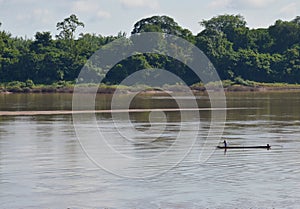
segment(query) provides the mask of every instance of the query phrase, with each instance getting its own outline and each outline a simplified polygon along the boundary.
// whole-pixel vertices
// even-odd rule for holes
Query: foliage
[[[82,27],[84,27],[84,23],[79,21],[79,20],[76,15],[73,14],[69,17],[64,19],[64,21],[60,22],[58,22],[56,26],[58,31],[59,29],[60,31],[60,32],[57,36],[57,38],[62,39],[73,40],[74,38],[74,34],[77,28],[81,26]]]
[[[205,28],[194,36],[189,30],[181,27],[173,18],[166,16],[154,16],[139,20],[133,27],[132,34],[147,32],[161,32],[178,36],[194,44],[202,50],[213,63],[225,85],[240,84],[251,86],[256,84],[248,80],[259,82],[300,83],[300,16],[290,21],[277,20],[274,24],[267,28],[249,29],[245,20],[241,15],[225,15],[217,16],[199,23]],[[68,87],[74,83],[81,69],[92,54],[105,45],[119,38],[125,38],[130,44],[130,39],[126,38],[126,34],[121,32],[115,36],[105,36],[89,33],[81,34],[76,38],[75,33],[79,27],[84,27],[84,23],[80,21],[76,15],[72,15],[57,23],[58,34],[53,37],[49,31],[36,32],[34,39],[25,39],[21,37],[13,37],[9,32],[0,30],[0,77],[1,89],[10,88],[16,91],[27,89],[37,89],[40,84],[54,84],[54,88],[63,88]],[[183,63],[159,53],[154,54],[137,54],[121,61],[111,68],[104,80],[106,84],[118,84],[125,78],[138,70],[147,69],[166,69],[181,78],[186,83],[190,85],[201,82],[196,75]],[[160,52],[173,49],[179,56],[184,56],[181,47],[159,43]],[[101,73],[100,70],[91,65],[91,69],[97,74]],[[141,79],[140,86],[146,79],[156,79],[147,76]],[[116,54],[120,52],[112,48],[107,51]],[[168,83],[165,85],[175,85],[175,83]]]
[[[254,80],[260,82],[283,82],[300,83],[300,78],[298,74],[299,68],[299,55],[298,57],[300,42],[300,25],[298,17],[291,21],[283,21],[279,20],[273,25],[266,29],[250,29],[246,27],[246,23],[243,17],[239,15],[220,15],[209,20],[205,20],[200,23],[206,28],[196,36],[196,43],[199,48],[203,50],[213,63],[218,71],[221,78],[234,80],[236,78],[241,78],[247,80]]]
[[[173,18],[166,16],[153,16],[149,18],[145,18],[135,23],[134,27],[131,33],[133,34],[145,32],[160,32],[175,35],[183,38],[193,43],[194,39],[194,38],[192,34],[188,29],[184,29],[175,22]]]

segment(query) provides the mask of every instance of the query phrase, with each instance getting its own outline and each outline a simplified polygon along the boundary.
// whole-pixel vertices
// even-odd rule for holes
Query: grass
[[[204,91],[208,88],[212,90],[216,90],[220,89],[220,85],[221,83],[225,91],[261,91],[300,90],[300,84],[276,83],[267,83],[244,80],[238,77],[233,80],[224,80],[220,83],[221,82],[211,82],[205,85],[203,83],[199,83],[191,85],[190,88],[194,91]],[[30,80],[24,81],[26,82],[15,81],[3,83],[0,83],[0,93],[72,93],[74,90],[75,82],[67,81],[60,81],[49,85],[43,84],[35,84]],[[157,92],[165,90],[175,92],[183,92],[187,89],[181,84],[166,84],[161,87],[149,86],[141,84],[132,86],[116,85],[100,84],[100,85],[93,83],[88,83],[84,84],[80,84],[75,86],[86,90],[86,87],[97,87],[97,93],[107,94],[111,94],[117,90],[122,93],[135,92]]]

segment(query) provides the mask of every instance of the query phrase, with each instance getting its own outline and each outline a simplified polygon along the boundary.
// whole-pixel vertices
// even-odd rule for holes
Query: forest
[[[178,36],[192,43],[205,53],[214,65],[219,75],[222,80],[232,80],[266,82],[270,83],[279,82],[295,84],[300,84],[300,15],[289,21],[277,20],[274,24],[266,28],[249,29],[243,16],[226,14],[213,17],[208,20],[198,22],[204,29],[195,35],[187,29],[183,28],[169,16],[154,16],[142,19],[135,23],[132,30],[132,34],[147,32],[161,32]],[[36,32],[34,38],[13,37],[10,33],[1,29],[1,19],[0,23],[0,83],[22,83],[29,87],[36,84],[51,84],[59,82],[75,82],[80,71],[91,55],[103,46],[119,38],[127,38],[127,34],[120,32],[114,36],[104,36],[92,33],[82,33],[75,37],[76,31],[79,27],[84,27],[84,23],[80,21],[76,15],[73,14],[56,24],[58,34],[54,35],[47,31]],[[163,55],[155,54],[137,54],[126,59],[114,66],[103,81],[107,84],[117,84],[132,73],[145,68],[156,68],[167,69],[182,78],[189,85],[199,82],[199,80],[186,65]]]

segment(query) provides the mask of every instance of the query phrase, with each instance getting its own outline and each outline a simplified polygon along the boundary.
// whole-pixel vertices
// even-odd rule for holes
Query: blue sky
[[[199,24],[200,20],[213,18],[211,17],[222,14],[240,14],[244,16],[250,28],[267,27],[273,24],[277,19],[290,20],[300,15],[300,0],[198,0],[187,0],[183,1],[171,0],[0,0],[0,21],[2,24],[0,30],[5,30],[10,32],[15,36],[25,36],[28,38],[32,38],[36,32],[49,31],[54,35],[57,34],[56,27],[56,23],[75,13],[81,21],[85,23],[85,28],[78,31],[84,33],[89,32],[104,35],[115,35],[120,31],[130,33],[133,27],[134,23],[143,18],[155,15],[168,15],[175,19],[181,26],[190,30],[195,34],[202,30]]]

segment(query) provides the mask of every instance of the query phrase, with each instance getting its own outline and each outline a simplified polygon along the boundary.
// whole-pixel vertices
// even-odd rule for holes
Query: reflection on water
[[[198,158],[209,127],[210,119],[210,111],[200,111],[200,130],[193,148],[182,162],[166,173],[149,179],[139,180],[117,177],[95,166],[84,153],[76,137],[71,115],[9,116],[0,116],[0,208],[149,208],[297,208],[300,204],[299,178],[300,174],[300,107],[300,92],[274,93],[232,93],[227,95],[228,107],[243,107],[247,109],[228,109],[224,136],[230,145],[246,146],[272,144],[272,150],[226,150],[216,150],[206,163],[200,165]],[[149,112],[130,113],[130,118],[136,130],[140,131],[141,135],[136,135],[132,142],[117,137],[110,140],[111,145],[125,153],[141,158],[150,157],[164,151],[174,144],[181,122],[179,112],[167,112],[164,124],[158,120],[149,125]],[[71,94],[23,94],[21,95],[0,95],[0,111],[9,110],[67,110],[71,108]],[[136,98],[133,108],[150,107],[172,107],[168,98],[145,96]],[[111,114],[97,114],[98,125],[102,131],[117,134],[111,126]],[[98,95],[97,109],[109,109],[109,96]],[[144,169],[151,169],[158,172],[164,169],[162,162],[144,164]],[[138,164],[129,164],[132,166],[120,165],[129,173],[141,172],[142,166]],[[199,94],[198,103],[201,107],[207,106],[208,98]],[[117,121],[123,131],[129,130],[129,124]],[[196,123],[192,114],[186,124]],[[89,128],[89,121],[83,118],[83,126]],[[170,156],[178,157],[179,150],[174,150]],[[146,131],[151,131],[148,137],[141,138]],[[189,134],[188,125],[184,130]],[[96,133],[90,131],[91,136]],[[185,149],[184,144],[180,149]]]

